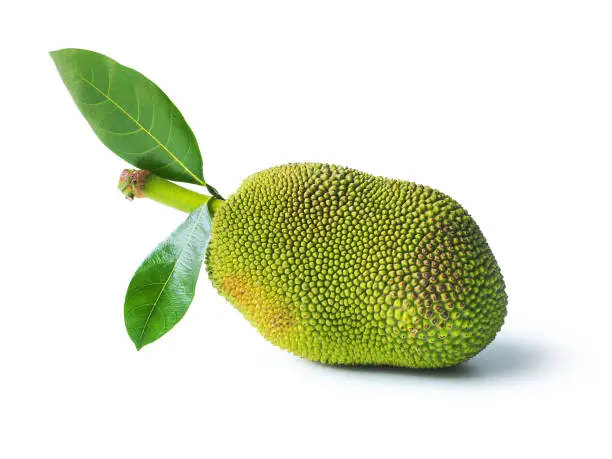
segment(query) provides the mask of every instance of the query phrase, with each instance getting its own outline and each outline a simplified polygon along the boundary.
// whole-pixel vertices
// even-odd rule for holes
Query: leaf
[[[211,226],[211,214],[208,202],[192,212],[188,217],[165,241],[158,245],[136,271],[129,285],[126,295],[124,309],[125,324],[130,337],[138,349],[160,338],[182,319],[193,299],[197,281],[210,236]]]
[[[201,155],[194,134],[179,111],[162,90],[139,72],[124,66],[105,56],[91,51],[76,49],[64,49],[50,53],[66,86],[78,107],[100,140],[111,150],[129,163],[141,169],[149,170],[166,179],[204,185]]]

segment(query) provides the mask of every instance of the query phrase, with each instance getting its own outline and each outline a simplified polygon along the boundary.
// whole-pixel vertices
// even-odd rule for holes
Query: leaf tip
[[[54,59],[64,52],[70,49],[68,48],[61,48],[63,49],[58,49],[49,51],[49,55]]]
[[[49,51],[49,55],[53,60],[57,65],[57,58],[59,57],[58,54],[59,54],[61,50],[52,50],[54,51]]]
[[[66,48],[63,48],[65,49],[60,49],[49,51],[49,55],[52,59],[61,75],[62,72],[62,67],[66,58],[66,52],[70,49]]]

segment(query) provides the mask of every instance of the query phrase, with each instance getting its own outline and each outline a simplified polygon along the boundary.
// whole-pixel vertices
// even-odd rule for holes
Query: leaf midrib
[[[197,176],[174,154],[154,135],[118,103],[89,80],[81,75],[78,75],[80,79],[86,83],[101,95],[104,97],[117,108],[134,123],[144,132],[152,138],[165,152],[191,176],[200,184],[204,186],[207,184]]]
[[[142,342],[144,335],[146,329],[153,313],[175,270],[178,264],[181,259],[186,248],[189,244],[195,230],[198,225],[200,219],[204,210],[203,208],[198,215],[195,221],[188,237],[181,251],[174,264],[172,269],[162,287],[159,293],[153,303],[150,311],[144,323],[140,334],[138,338],[138,343],[137,345],[139,349],[142,347]]]

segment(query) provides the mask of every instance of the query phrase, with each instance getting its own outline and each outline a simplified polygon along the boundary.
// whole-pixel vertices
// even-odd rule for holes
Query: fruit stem
[[[143,170],[126,169],[122,171],[119,182],[119,188],[124,195],[130,200],[145,197],[183,212],[191,213],[203,204],[212,200],[211,205],[211,210],[213,214],[225,201],[189,190],[162,178],[148,171]]]

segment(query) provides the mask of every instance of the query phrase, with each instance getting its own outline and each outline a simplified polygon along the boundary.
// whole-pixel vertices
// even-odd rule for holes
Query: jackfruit
[[[340,166],[308,163],[279,166],[251,175],[215,213],[211,238],[207,253],[207,271],[213,284],[270,342],[299,356],[329,364],[358,365],[385,365],[419,368],[438,368],[456,365],[474,356],[492,341],[505,320],[507,300],[503,278],[494,256],[476,223],[456,201],[435,189],[409,182],[379,177]]]

